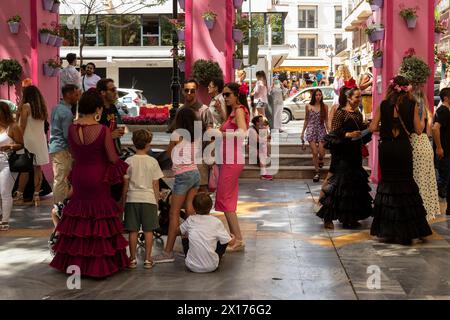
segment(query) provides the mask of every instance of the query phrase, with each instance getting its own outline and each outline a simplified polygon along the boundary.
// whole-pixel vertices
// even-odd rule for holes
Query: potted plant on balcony
[[[233,2],[235,9],[239,9],[237,10],[241,9],[243,4],[244,0],[233,0]]]
[[[400,8],[401,9],[400,13],[399,13],[401,17],[403,17],[406,22],[409,29],[414,29],[416,26],[418,16],[417,12],[419,9],[419,7],[406,7],[403,5],[401,5]]]
[[[51,11],[53,13],[59,13],[60,1],[61,0],[54,0]]]
[[[45,23],[44,22],[41,29],[39,29],[39,39],[42,44],[46,44],[48,43],[48,39],[50,35],[52,32],[53,31],[49,29]]]
[[[44,75],[50,77],[56,76],[58,74],[61,67],[60,61],[59,63],[58,60],[60,59],[56,59],[50,58],[52,59],[48,59],[44,64]]]
[[[370,42],[373,43],[384,39],[385,30],[384,29],[384,25],[382,24],[375,24],[367,26],[365,32],[368,36]]]
[[[366,0],[366,2],[368,2],[370,4],[372,11],[376,11],[383,7],[383,2],[385,1],[381,0]]]
[[[378,69],[382,68],[383,64],[383,51],[380,49],[378,49],[373,52],[372,59],[374,67]]]
[[[243,58],[241,52],[237,48],[233,55],[233,67],[235,70],[239,70],[241,67]]]
[[[206,25],[209,30],[212,30],[214,27],[215,22],[217,15],[215,12],[211,11],[205,11],[202,16]]]
[[[53,7],[55,1],[53,0],[42,0],[44,10],[49,11],[51,11]]]
[[[19,15],[14,15],[16,16],[10,17],[7,21],[7,22],[9,26],[10,32],[13,34],[18,34],[20,26],[21,18]]]
[[[439,43],[442,35],[446,33],[448,29],[448,21],[449,20],[445,19],[441,21],[439,19],[435,19],[435,39],[435,43]]]
[[[178,0],[178,3],[181,9],[184,10],[185,10],[185,0]]]
[[[8,84],[8,99],[10,99],[10,87],[14,85],[15,83],[19,82],[22,76],[23,68],[17,60],[13,59],[4,59],[0,61],[0,85]]]

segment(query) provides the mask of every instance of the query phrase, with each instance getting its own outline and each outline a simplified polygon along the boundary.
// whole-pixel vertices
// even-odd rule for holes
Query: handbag
[[[20,154],[17,153],[17,151],[12,151],[8,156],[8,161],[11,173],[12,172],[19,172],[19,173],[32,171],[34,166],[34,161],[35,155],[31,153],[25,148],[24,149],[24,153]]]
[[[329,133],[324,136],[324,148],[330,150],[335,146],[342,143],[343,141],[343,140],[340,135],[339,136],[335,131]]]
[[[219,169],[217,165],[215,164],[211,166],[210,171],[208,185],[208,189],[210,192],[214,192],[216,191],[219,177]]]

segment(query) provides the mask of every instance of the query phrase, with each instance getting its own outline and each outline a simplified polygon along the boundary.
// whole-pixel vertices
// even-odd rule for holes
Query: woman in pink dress
[[[63,211],[63,217],[56,229],[60,236],[53,248],[56,254],[50,265],[66,274],[67,267],[74,265],[80,267],[81,275],[100,278],[106,277],[128,266],[129,262],[126,252],[127,242],[122,235],[123,227],[119,216],[123,211],[111,197],[110,186],[119,183],[125,176],[128,165],[119,159],[108,127],[97,123],[101,116],[103,108],[103,99],[94,91],[89,91],[84,93],[79,102],[79,113],[83,115],[78,122],[70,126],[68,138],[70,150],[74,161],[73,168],[70,176],[73,189],[73,195]]]
[[[222,147],[223,162],[220,166],[220,172],[217,186],[215,207],[216,211],[224,212],[230,229],[230,233],[234,235],[236,239],[235,245],[226,249],[229,251],[238,251],[243,250],[245,246],[241,232],[236,212],[237,207],[239,184],[239,177],[245,165],[245,160],[243,154],[244,140],[248,129],[249,121],[249,112],[246,97],[239,93],[239,84],[235,83],[229,83],[224,87],[223,94],[227,107],[231,107],[231,113],[226,121],[221,128],[223,135]]]

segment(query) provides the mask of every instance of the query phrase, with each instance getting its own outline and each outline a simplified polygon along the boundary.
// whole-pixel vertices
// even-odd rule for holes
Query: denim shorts
[[[184,173],[177,175],[175,175],[175,180],[173,188],[173,193],[179,195],[186,195],[190,188],[199,188],[200,184],[200,175],[199,171],[195,170],[192,171],[184,172]]]

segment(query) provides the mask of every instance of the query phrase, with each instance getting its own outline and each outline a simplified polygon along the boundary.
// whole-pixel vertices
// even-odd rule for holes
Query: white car
[[[118,98],[119,96],[117,107],[123,110],[128,110],[128,114],[131,116],[135,116],[139,115],[139,108],[142,106],[146,106],[148,102],[146,98],[143,94],[143,91],[138,89],[132,89],[118,88]]]

